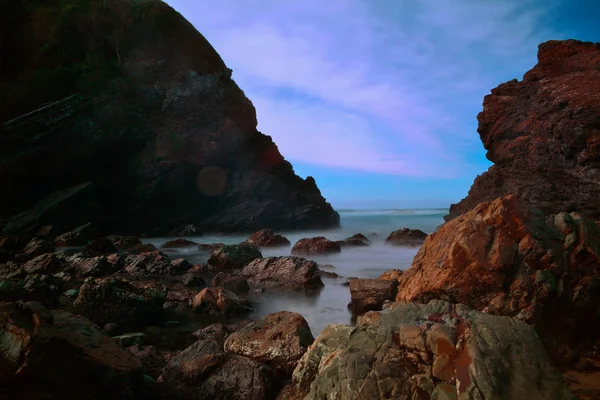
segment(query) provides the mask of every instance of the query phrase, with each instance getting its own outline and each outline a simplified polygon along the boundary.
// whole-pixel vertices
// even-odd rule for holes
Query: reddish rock
[[[107,276],[117,272],[120,268],[120,264],[111,262],[109,260],[106,256],[86,257],[84,253],[77,253],[66,260],[70,267],[72,272],[78,275],[86,277],[90,276],[97,277]]]
[[[193,311],[199,313],[209,315],[217,315],[234,316],[243,314],[252,311],[253,309],[248,301],[242,299],[233,293],[223,288],[205,288],[194,297],[191,304]]]
[[[250,245],[262,247],[278,247],[289,246],[291,245],[290,241],[286,238],[280,235],[275,233],[272,229],[263,229],[259,231],[252,234],[244,243]]]
[[[123,270],[129,274],[137,276],[150,275],[160,275],[174,273],[176,272],[177,267],[173,265],[169,259],[164,253],[157,251],[149,253],[133,254],[128,254],[124,257],[123,264]],[[184,263],[184,267],[190,267],[188,268],[182,268],[180,272],[183,273],[191,268],[191,265]]]
[[[185,286],[194,287],[203,287],[207,284],[206,283],[203,277],[200,275],[196,273],[188,272],[182,276],[182,282]]]
[[[397,246],[421,246],[427,236],[427,234],[419,230],[415,230],[404,228],[393,232],[386,238],[385,243],[390,245]]]
[[[145,289],[137,288],[126,282],[111,278],[103,278],[101,279],[91,279],[82,285],[74,305],[75,311],[85,316],[101,326],[110,322],[118,324],[123,327],[138,327],[160,322],[163,316],[163,304],[165,300],[165,294],[153,289]]]
[[[40,273],[51,274],[59,272],[63,267],[62,260],[58,256],[53,253],[46,253],[48,254],[43,254],[31,260],[24,264],[22,268],[26,273],[31,274]]]
[[[148,243],[140,243],[128,248],[127,251],[128,253],[133,254],[149,253],[154,252],[159,250],[152,244]]]
[[[88,223],[73,230],[69,232],[60,235],[55,238],[54,243],[56,247],[84,246],[97,234],[97,230],[95,225],[91,223]]]
[[[241,276],[227,273],[223,272],[219,272],[213,279],[210,283],[211,287],[220,287],[228,290],[234,293],[244,293],[250,290],[247,280]]]
[[[198,249],[199,251],[208,252],[212,252],[224,246],[226,246],[222,243],[214,243],[210,244],[200,244],[198,245]]]
[[[138,245],[142,243],[138,237],[130,236],[111,235],[107,237],[114,245],[117,248],[121,250],[127,250]]]
[[[370,245],[370,240],[365,236],[359,233],[343,240],[337,241],[335,242],[342,247],[365,247]]]
[[[329,240],[324,237],[314,237],[312,238],[305,238],[298,241],[293,247],[291,251],[291,255],[308,255],[331,254],[342,252],[340,246],[335,242]]]
[[[549,214],[575,211],[596,221],[600,221],[600,130],[597,122],[600,115],[600,71],[597,66],[600,61],[600,45],[573,40],[544,42],[539,47],[537,65],[525,74],[522,81],[513,80],[500,85],[484,98],[483,110],[478,116],[478,132],[487,152],[487,158],[494,163],[488,171],[477,177],[466,198],[451,207],[446,220],[450,220],[472,209],[482,202],[486,202],[511,194]]]
[[[157,350],[155,346],[143,346],[136,344],[126,348],[128,352],[142,363],[143,367],[144,373],[156,379],[158,379],[162,371],[166,364],[165,356]]]
[[[300,314],[286,311],[282,311],[267,316],[258,320],[254,321],[238,331],[231,334],[225,342],[224,347],[225,351],[242,355],[271,366],[280,375],[290,377],[300,359],[314,340],[307,322]]]
[[[212,324],[204,328],[197,331],[191,334],[199,340],[212,340],[218,343],[222,347],[227,339],[232,333],[237,331],[241,329],[253,321],[246,320],[233,324],[225,325],[220,323]]]
[[[173,240],[166,242],[159,247],[163,248],[167,248],[171,249],[182,248],[195,247],[199,245],[198,243],[182,238],[178,238],[180,239]]]
[[[382,309],[384,301],[389,300],[394,300],[397,292],[398,282],[394,280],[366,279],[352,279],[350,282],[351,301],[348,306],[352,309],[353,313],[360,314],[370,311],[377,311]]]
[[[226,269],[228,270],[241,269],[249,263],[258,258],[263,256],[256,246],[245,245],[224,245],[221,247],[213,250],[208,260],[208,263],[218,269]]]
[[[172,274],[183,274],[190,270],[193,266],[188,261],[183,258],[179,258],[170,262],[169,267],[169,273]]]
[[[404,271],[396,269],[392,269],[385,272],[376,279],[381,280],[394,280],[398,281],[402,276],[404,272]]]
[[[85,252],[91,256],[116,253],[118,250],[111,240],[106,237],[101,237],[95,239],[85,247]]]
[[[250,359],[235,355],[226,355],[218,344],[211,340],[200,340],[171,359],[163,370],[160,381],[169,387],[174,388],[177,395],[187,399],[211,400],[216,399],[248,400],[274,399],[277,389],[274,371],[269,367]]]
[[[0,306],[0,352],[0,384],[7,399],[59,398],[72,399],[80,398],[93,399],[128,399],[139,398],[143,384],[140,362],[108,337],[104,336],[92,322],[84,318],[62,311],[48,311],[37,303],[9,303]]]
[[[55,251],[55,247],[53,243],[45,239],[41,238],[34,238],[27,244],[23,250],[23,254],[24,253],[31,256],[35,256],[47,253],[51,253]]]
[[[397,300],[423,302],[436,298],[464,304],[489,313],[513,316],[536,327],[550,354],[557,361],[567,361],[592,342],[598,339],[600,316],[597,312],[597,305],[600,300],[600,287],[597,283],[600,270],[600,236],[595,225],[575,213],[562,213],[546,217],[537,209],[528,207],[512,195],[489,203],[482,203],[467,213],[443,225],[439,231],[429,236],[415,257],[413,264],[401,277]]]
[[[247,279],[252,285],[260,287],[299,290],[307,290],[318,289],[324,286],[319,274],[318,264],[300,257],[267,257],[269,258],[258,259],[247,265],[239,274]]]

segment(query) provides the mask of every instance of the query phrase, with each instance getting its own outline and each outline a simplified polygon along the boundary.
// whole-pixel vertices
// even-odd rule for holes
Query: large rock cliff
[[[495,163],[488,171],[477,177],[466,198],[451,207],[446,220],[450,220],[472,209],[479,203],[512,194],[549,214],[576,211],[596,221],[600,221],[600,43],[586,43],[574,40],[545,42],[539,46],[538,64],[525,74],[522,81],[513,80],[497,87],[484,99],[483,110],[478,116],[479,125],[478,131],[487,153],[487,158]]]
[[[119,0],[53,0],[38,4],[34,1],[12,1],[0,18],[0,186],[5,189],[0,197],[0,218],[10,218],[4,232],[31,231],[41,224],[53,224],[65,229],[94,220],[105,231],[139,234],[165,234],[184,225],[191,225],[198,230],[233,231],[253,231],[262,228],[289,229],[334,227],[339,225],[339,216],[325,200],[311,177],[305,180],[295,175],[290,163],[284,159],[270,137],[258,132],[255,108],[231,78],[232,72],[202,35],[178,13],[160,0],[127,1]],[[67,199],[71,193],[77,193],[76,209],[56,203],[56,199]],[[70,218],[68,226],[61,227],[63,218]]]

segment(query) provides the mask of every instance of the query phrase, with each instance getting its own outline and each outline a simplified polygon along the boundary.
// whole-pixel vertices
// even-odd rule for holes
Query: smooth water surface
[[[376,278],[388,269],[408,269],[418,249],[409,247],[395,247],[384,245],[384,240],[392,231],[403,228],[418,229],[431,234],[443,221],[443,216],[448,213],[445,209],[421,210],[340,210],[341,228],[332,230],[289,232],[279,232],[290,240],[292,245],[302,238],[324,236],[332,240],[341,240],[360,232],[368,237],[374,232],[377,237],[370,237],[371,247],[343,248],[340,254],[310,257],[321,265],[323,270],[337,273],[341,278],[335,279],[323,278],[325,286],[319,293],[304,294],[304,293],[268,291],[261,293],[250,292],[246,297],[253,303],[255,311],[247,317],[257,318],[273,312],[285,310],[297,312],[304,315],[316,337],[328,324],[351,324],[351,315],[347,308],[350,298],[349,288],[343,285],[347,277]],[[197,237],[186,238],[199,243],[213,243],[236,244],[247,239],[247,235],[206,235]],[[181,250],[178,255],[193,263],[205,263],[208,255],[193,248]],[[291,247],[273,249],[261,249],[263,256],[289,256]],[[144,239],[158,247],[163,243],[174,238],[170,237]]]

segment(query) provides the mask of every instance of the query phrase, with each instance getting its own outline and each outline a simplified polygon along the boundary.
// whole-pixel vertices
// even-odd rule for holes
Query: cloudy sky
[[[536,63],[537,44],[546,40],[572,38],[600,42],[597,18],[600,13],[600,3],[596,0],[223,0],[216,1],[166,0],[181,13],[208,39],[233,71],[233,77],[256,107],[260,130],[273,137],[283,155],[290,160],[299,176],[313,175],[325,197],[337,208],[391,208],[446,207],[465,196],[475,177],[490,166],[477,133],[476,115],[481,109],[483,96],[498,84],[521,76]]]

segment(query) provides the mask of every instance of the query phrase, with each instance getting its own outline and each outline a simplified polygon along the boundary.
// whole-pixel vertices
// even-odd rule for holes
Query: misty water
[[[342,284],[350,277],[367,278],[375,278],[390,269],[408,269],[418,249],[409,247],[395,247],[384,244],[385,239],[392,231],[403,228],[418,229],[431,234],[443,221],[443,216],[447,214],[447,209],[423,209],[420,210],[340,210],[341,228],[332,230],[289,232],[279,232],[289,239],[292,245],[302,238],[318,236],[324,236],[332,240],[341,240],[360,232],[366,236],[376,233],[377,237],[369,237],[372,245],[365,247],[343,248],[341,253],[332,255],[305,257],[317,261],[323,270],[337,273],[341,278],[322,278],[325,286],[320,292],[307,294],[287,291],[278,291],[270,290],[260,293],[251,292],[245,296],[256,310],[245,318],[256,318],[275,312],[285,310],[301,313],[309,324],[314,335],[318,335],[328,324],[351,324],[351,315],[347,308],[350,298],[349,287]],[[247,235],[206,235],[197,237],[188,237],[187,239],[204,244],[216,243],[237,244],[247,239]],[[193,248],[178,251],[177,257],[183,257],[192,263],[206,263],[209,254]],[[263,256],[285,256],[290,255],[291,246],[273,249],[261,249]],[[174,237],[144,238],[144,242],[158,246]],[[204,325],[198,321],[198,326]]]

